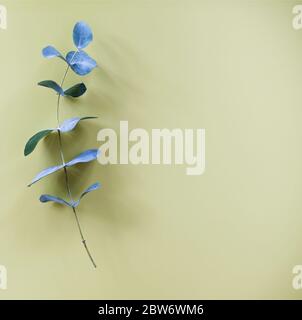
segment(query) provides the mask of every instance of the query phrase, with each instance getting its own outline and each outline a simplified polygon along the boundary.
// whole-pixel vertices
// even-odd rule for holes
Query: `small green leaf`
[[[62,88],[54,81],[50,80],[44,80],[46,81],[42,81],[37,84],[40,86],[41,86],[53,89],[55,91],[60,95],[64,96],[64,92]]]
[[[65,96],[69,96],[74,97],[74,98],[79,97],[85,93],[87,89],[84,83],[79,83],[64,91]]]
[[[39,141],[43,138],[50,134],[53,130],[54,129],[46,129],[48,130],[44,130],[37,133],[29,139],[25,146],[24,153],[25,156],[29,155],[35,148]]]

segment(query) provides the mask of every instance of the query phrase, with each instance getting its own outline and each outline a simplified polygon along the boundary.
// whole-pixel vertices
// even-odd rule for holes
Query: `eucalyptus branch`
[[[60,124],[60,107],[61,97],[77,98],[83,95],[87,89],[84,83],[77,84],[65,90],[63,88],[68,72],[71,68],[77,75],[84,76],[91,72],[97,65],[95,60],[90,57],[83,49],[92,41],[93,37],[90,27],[84,22],[77,22],[73,30],[73,40],[77,50],[71,51],[64,57],[57,49],[52,46],[48,46],[43,49],[42,53],[45,58],[51,58],[58,57],[68,64],[60,85],[51,80],[40,81],[38,85],[52,89],[58,94],[56,115],[57,117],[57,128],[47,129],[40,131],[31,137],[25,145],[24,154],[26,156],[33,152],[39,141],[54,132],[57,132],[61,164],[45,169],[38,173],[28,186],[30,186],[49,175],[63,169],[65,178],[66,189],[69,197],[69,201],[63,199],[59,197],[46,194],[40,195],[40,201],[44,203],[47,202],[53,202],[70,207],[74,214],[83,245],[94,267],[97,267],[87,246],[78,217],[76,208],[80,203],[81,199],[87,194],[99,188],[100,184],[98,182],[91,185],[83,191],[78,200],[75,201],[72,195],[68,172],[69,167],[82,163],[86,163],[95,160],[98,156],[98,149],[92,149],[84,151],[66,163],[65,160],[63,148],[62,135],[76,128],[80,121],[97,118],[93,116],[77,117],[67,119]]]

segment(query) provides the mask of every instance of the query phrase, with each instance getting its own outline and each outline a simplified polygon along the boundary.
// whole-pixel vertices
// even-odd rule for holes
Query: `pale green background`
[[[302,298],[302,291],[292,289],[292,267],[302,263],[302,31],[292,29],[292,8],[298,1],[246,1],[143,0],[81,1],[1,0],[8,10],[8,30],[0,30],[1,146],[0,263],[8,268],[8,289],[0,292],[0,298],[59,299],[68,298],[97,299],[198,298]],[[35,131],[55,126],[55,94],[35,85],[40,80],[61,78],[64,67],[62,60],[44,60],[40,52],[44,45],[53,44],[65,53],[72,48],[71,30],[77,20],[85,20],[92,26],[95,38],[87,50],[102,66],[83,80],[89,88],[87,94],[76,103],[64,102],[62,117],[99,114],[98,121],[83,124],[65,140],[69,157],[86,148],[100,146],[95,137],[101,127],[118,128],[120,120],[128,120],[131,128],[206,128],[206,171],[203,176],[186,177],[184,166],[102,166],[97,163],[89,166],[79,166],[72,170],[73,191],[77,194],[91,183],[100,180],[104,188],[87,196],[79,208],[80,216],[87,239],[99,267],[93,270],[81,244],[73,215],[68,209],[40,203],[37,197],[45,192],[64,196],[62,175],[58,174],[45,179],[29,189],[26,185],[38,171],[59,161],[56,137],[46,139],[30,157],[24,159],[23,148],[26,141]],[[70,85],[82,79],[70,73],[66,83]]]

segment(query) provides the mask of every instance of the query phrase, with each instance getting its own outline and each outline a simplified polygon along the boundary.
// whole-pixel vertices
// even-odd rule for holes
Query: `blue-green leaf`
[[[80,200],[75,201],[73,205],[75,207],[77,207],[79,204],[81,199],[87,194],[92,191],[99,189],[101,185],[97,182],[98,183],[95,183],[88,187],[81,195],[79,199]]]
[[[42,54],[45,58],[49,58],[58,57],[64,60],[65,61],[66,61],[62,54],[55,48],[52,46],[48,46],[44,48],[43,47]]]
[[[30,186],[46,176],[50,175],[50,174],[55,172],[63,168],[65,166],[61,165],[57,165],[59,166],[48,167],[50,168],[45,169],[36,175],[36,176],[31,182],[28,186],[30,187]]]
[[[76,164],[80,163],[84,163],[89,162],[95,160],[98,156],[99,149],[90,149],[88,150],[87,150],[78,155],[73,159],[67,163],[66,162],[66,167],[70,167]]]
[[[98,157],[99,151],[98,149],[90,149],[83,152],[70,161],[64,165],[63,164],[47,168],[42,171],[36,175],[36,176],[31,182],[28,186],[30,187],[30,186],[46,176],[47,176],[65,167],[70,167],[79,163],[84,163],[89,162],[94,160]]]
[[[94,116],[87,116],[85,117],[76,117],[68,119],[63,122],[58,129],[59,130],[62,132],[68,132],[74,129],[81,120],[92,119],[98,118]]]
[[[75,98],[78,97],[82,96],[86,91],[87,89],[84,83],[79,83],[64,91],[65,96],[70,96]]]
[[[83,76],[91,72],[97,65],[96,61],[90,57],[87,53],[83,51],[79,51],[75,52],[76,51],[72,51],[67,54],[66,59],[68,63],[72,69],[75,73],[81,76]]]
[[[54,129],[46,129],[48,130],[43,130],[37,133],[29,139],[25,146],[24,153],[25,156],[29,155],[35,148],[39,141],[50,134],[53,130]]]
[[[57,203],[71,207],[73,206],[68,202],[59,197],[54,196],[46,194],[44,194],[40,196],[40,201],[44,203],[49,202],[49,201]]]
[[[92,40],[93,39],[93,35],[91,29],[85,22],[81,21],[79,22],[77,22],[73,30],[73,40],[75,45],[78,49],[82,49],[86,47]]]
[[[40,86],[41,86],[53,89],[55,91],[59,94],[63,96],[64,96],[64,92],[62,88],[54,81],[50,80],[44,80],[46,81],[42,81],[37,84]]]

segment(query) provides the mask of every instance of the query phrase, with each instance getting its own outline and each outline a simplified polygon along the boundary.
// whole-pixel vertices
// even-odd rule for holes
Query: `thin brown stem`
[[[75,207],[72,207],[76,220],[81,237],[82,241],[83,244],[90,259],[95,269],[97,267],[95,262],[90,252],[86,243],[86,241],[83,235],[80,223],[78,217]]]

